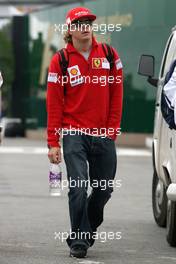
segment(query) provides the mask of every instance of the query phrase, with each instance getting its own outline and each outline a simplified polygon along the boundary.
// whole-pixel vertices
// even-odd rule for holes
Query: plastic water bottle
[[[61,187],[62,175],[62,171],[60,163],[58,164],[50,163],[49,178],[49,192],[51,196],[60,196],[61,194]]]

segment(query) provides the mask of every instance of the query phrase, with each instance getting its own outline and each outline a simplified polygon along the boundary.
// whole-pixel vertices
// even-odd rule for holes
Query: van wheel
[[[163,183],[162,182],[158,177],[156,170],[153,175],[152,190],[152,202],[153,212],[154,218],[157,224],[161,227],[166,227],[167,209],[167,201],[166,190]]]
[[[167,208],[167,240],[170,245],[174,247],[176,247],[176,202],[169,200],[168,199]]]

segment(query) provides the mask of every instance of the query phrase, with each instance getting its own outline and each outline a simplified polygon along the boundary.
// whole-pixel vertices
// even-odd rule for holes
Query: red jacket
[[[115,63],[111,70],[101,45],[93,38],[92,49],[87,62],[82,54],[81,54],[69,43],[66,48],[69,56],[69,63],[67,71],[68,82],[64,86],[61,82],[62,74],[59,62],[59,55],[57,52],[52,58],[49,69],[47,91],[47,111],[48,115],[47,124],[48,145],[55,147],[60,146],[58,129],[71,127],[77,129],[84,128],[88,128],[93,130],[97,129],[106,128],[108,132],[108,136],[115,140],[117,134],[117,130],[120,126],[122,111],[123,85],[122,74],[122,66],[118,54],[114,48],[113,49]],[[88,79],[83,79],[86,75]],[[111,81],[107,82],[109,77]],[[66,93],[64,96],[64,88]],[[108,129],[112,132],[110,134]]]

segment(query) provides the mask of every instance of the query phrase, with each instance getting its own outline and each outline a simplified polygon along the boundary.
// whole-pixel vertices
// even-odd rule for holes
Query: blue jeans
[[[117,160],[115,142],[109,138],[105,138],[87,135],[85,134],[79,135],[77,131],[77,135],[72,135],[68,134],[63,136],[63,148],[64,158],[66,165],[68,181],[70,183],[68,196],[69,198],[69,209],[71,226],[71,230],[74,235],[72,237],[68,237],[67,242],[68,246],[71,247],[78,244],[83,244],[88,248],[90,244],[89,241],[89,237],[83,235],[84,232],[90,234],[96,231],[97,227],[103,222],[103,211],[105,205],[111,196],[113,190],[112,183],[110,187],[109,181],[114,179],[116,171]],[[88,185],[92,187],[91,193],[88,198],[87,193]]]

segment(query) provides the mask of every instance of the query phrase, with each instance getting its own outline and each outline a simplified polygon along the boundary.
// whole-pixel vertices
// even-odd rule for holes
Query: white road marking
[[[84,260],[78,263],[83,264],[104,264],[104,262],[100,262],[87,260]]]
[[[162,256],[158,257],[160,259],[166,259],[176,261],[176,257]]]
[[[21,247],[26,248],[33,248],[40,247],[40,245],[35,245],[35,246],[31,244],[27,243],[0,243],[0,247],[18,247],[23,248]]]
[[[48,149],[44,147],[20,147],[16,146],[12,147],[8,146],[1,146],[0,149],[0,154],[32,154],[39,155],[44,154],[45,156],[48,152]],[[121,148],[117,148],[117,155],[120,156],[135,156],[150,157],[151,155],[151,151],[146,149],[139,149]]]
[[[0,147],[0,155],[1,153],[6,154],[38,154],[36,155],[41,154],[47,154],[48,150],[47,148],[39,147],[2,147],[4,146]]]
[[[151,151],[146,149],[138,149],[122,148],[117,148],[117,154],[120,156],[151,156]]]
[[[18,154],[19,153],[20,154],[24,152],[23,148],[19,147],[0,147],[0,153],[2,153],[6,154],[7,152],[7,154],[12,153],[13,154],[14,153]]]
[[[137,250],[135,250],[129,249],[128,251],[128,249],[124,251],[127,253],[132,253],[136,254]]]

